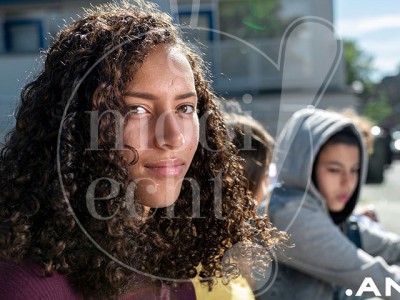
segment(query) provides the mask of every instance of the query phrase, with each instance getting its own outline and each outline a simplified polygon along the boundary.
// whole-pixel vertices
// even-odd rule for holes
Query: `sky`
[[[400,0],[334,0],[334,22],[340,37],[355,40],[362,50],[363,50],[374,58],[374,69],[372,79],[379,82],[385,76],[398,74],[400,67]]]

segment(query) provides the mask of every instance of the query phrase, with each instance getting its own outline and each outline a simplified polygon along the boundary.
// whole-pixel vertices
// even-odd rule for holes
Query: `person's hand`
[[[371,219],[372,221],[377,222],[378,222],[378,219],[376,211],[374,206],[372,205],[368,205],[368,206],[357,209],[357,213],[360,215],[363,215]]]

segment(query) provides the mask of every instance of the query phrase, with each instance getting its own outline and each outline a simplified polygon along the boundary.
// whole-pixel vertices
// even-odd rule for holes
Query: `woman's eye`
[[[131,105],[130,110],[133,114],[143,114],[147,113],[147,110],[141,106],[132,106]]]
[[[187,114],[192,114],[195,110],[194,106],[192,105],[184,104],[186,105],[181,105],[181,106],[177,108],[177,112]]]
[[[333,173],[338,173],[341,171],[337,169],[328,169],[328,172]]]

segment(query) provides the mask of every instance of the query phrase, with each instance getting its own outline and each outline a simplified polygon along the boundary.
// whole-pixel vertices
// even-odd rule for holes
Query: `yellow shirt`
[[[225,285],[218,278],[216,286],[215,284],[210,292],[207,285],[203,284],[202,285],[197,275],[192,281],[195,291],[196,299],[201,300],[205,299],[210,300],[254,300],[255,298],[253,293],[246,279],[241,276],[235,279],[230,281],[229,284]]]

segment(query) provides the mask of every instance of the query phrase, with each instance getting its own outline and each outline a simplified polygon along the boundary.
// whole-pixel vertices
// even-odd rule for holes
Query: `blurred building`
[[[186,0],[155,0],[163,10],[168,12],[179,22],[186,37],[209,64],[209,68],[213,76],[213,85],[218,94],[226,98],[236,98],[248,112],[258,119],[274,134],[295,110],[310,105],[340,109],[346,107],[358,108],[358,98],[348,91],[345,84],[344,60],[340,54],[340,42],[332,32],[333,13],[332,0]],[[107,1],[59,0],[0,0],[0,136],[13,121],[12,114],[16,106],[20,90],[31,77],[39,71],[42,65],[39,52],[46,49],[51,43],[51,39],[63,24],[82,13],[82,7]]]
[[[384,122],[383,126],[389,128],[393,128],[400,129],[400,73],[393,76],[388,76],[384,77],[380,83],[376,86],[377,93],[383,92],[387,98],[388,102],[392,109],[392,115]]]
[[[55,35],[64,24],[69,22],[78,14],[82,15],[82,7],[89,7],[91,3],[95,4],[102,1],[62,0],[0,0],[0,139],[2,140],[4,135],[13,124],[14,121],[13,114],[17,105],[21,88],[37,74],[42,67],[43,62],[40,53],[48,48],[52,41],[51,37]]]

